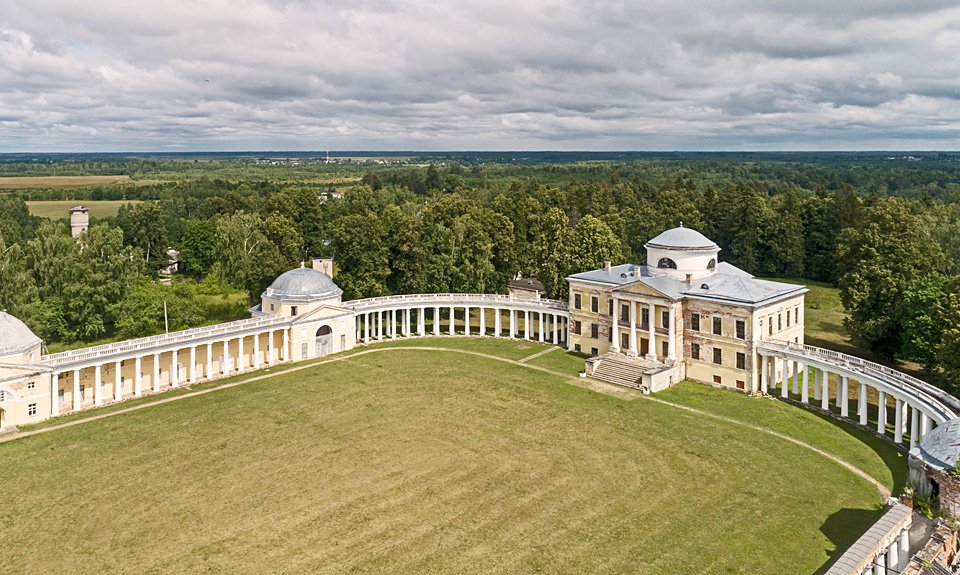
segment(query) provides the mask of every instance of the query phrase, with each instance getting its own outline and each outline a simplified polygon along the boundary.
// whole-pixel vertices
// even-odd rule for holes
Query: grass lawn
[[[139,203],[139,200],[43,200],[41,201],[27,201],[26,204],[31,215],[51,219],[66,219],[70,218],[69,209],[81,205],[90,209],[89,216],[100,219],[116,216],[120,207],[128,203]]]
[[[93,176],[41,176],[37,177],[23,176],[0,177],[0,189],[54,189],[82,187],[123,182],[127,182],[131,179],[126,175],[97,175]]]
[[[362,355],[284,375],[0,444],[0,540],[4,540],[6,570],[13,572],[99,573],[300,572],[489,573],[810,573],[819,570],[837,548],[847,546],[878,516],[880,499],[875,487],[819,454],[767,434],[642,399],[627,401],[566,384],[566,379],[516,365],[465,354],[397,349]],[[829,444],[879,475],[869,446],[848,442],[849,432],[811,417],[786,418],[787,405],[684,384],[669,399],[790,428],[791,433]],[[542,346],[517,351],[515,342],[449,339],[450,344],[512,357],[530,355]]]

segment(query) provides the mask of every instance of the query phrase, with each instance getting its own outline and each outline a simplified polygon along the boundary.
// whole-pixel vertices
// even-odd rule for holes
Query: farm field
[[[90,209],[90,217],[95,218],[115,217],[120,207],[128,203],[139,203],[139,200],[39,200],[25,202],[31,215],[51,219],[68,219],[71,208],[81,205]]]
[[[641,397],[629,400],[569,385],[577,379],[511,363],[549,348],[527,342],[449,339],[450,350],[432,351],[374,345],[306,369],[0,444],[0,489],[6,495],[0,534],[7,550],[4,565],[10,572],[105,573],[293,572],[504,573],[812,573],[823,567],[836,548],[848,545],[877,517],[881,498],[875,486],[820,454],[760,431]],[[892,487],[898,468],[887,466],[886,446],[850,441],[846,431],[805,413],[788,421],[790,430]],[[746,412],[751,424],[784,425],[785,405],[684,383],[663,399],[722,414]],[[573,366],[557,349],[538,358],[552,367]],[[407,341],[410,346],[434,346],[439,337]],[[458,342],[468,351],[511,359],[504,361],[460,352]]]
[[[53,189],[82,187],[123,182],[130,182],[130,177],[126,175],[94,175],[90,176],[40,176],[36,177],[24,176],[0,177],[0,189],[10,190],[19,189]]]

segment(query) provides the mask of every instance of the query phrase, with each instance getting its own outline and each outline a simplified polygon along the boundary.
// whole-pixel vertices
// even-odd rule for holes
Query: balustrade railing
[[[479,303],[487,305],[520,306],[540,307],[558,311],[567,311],[568,305],[566,301],[547,299],[540,299],[522,298],[501,294],[443,293],[445,294],[411,294],[376,297],[344,302],[344,306],[358,311],[375,307],[388,307],[392,305],[411,305],[418,304],[433,305]]]

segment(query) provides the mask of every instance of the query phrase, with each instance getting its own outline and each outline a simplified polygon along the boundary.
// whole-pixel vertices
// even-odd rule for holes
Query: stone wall
[[[960,538],[957,533],[944,523],[940,523],[925,546],[913,556],[901,575],[924,575],[932,571],[928,571],[935,565],[948,568],[955,564],[960,550]]]

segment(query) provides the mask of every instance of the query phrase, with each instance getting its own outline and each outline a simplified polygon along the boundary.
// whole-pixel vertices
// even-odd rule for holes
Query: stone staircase
[[[628,357],[617,353],[608,353],[598,358],[594,363],[592,372],[588,369],[588,376],[605,382],[641,390],[644,386],[643,379],[644,374],[654,367],[651,362]]]

